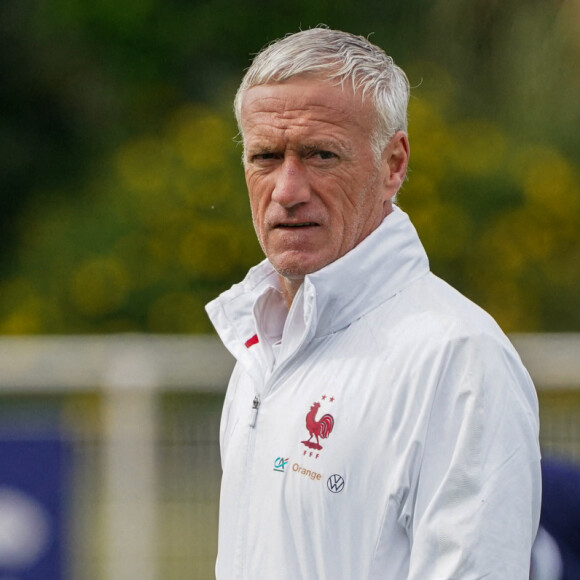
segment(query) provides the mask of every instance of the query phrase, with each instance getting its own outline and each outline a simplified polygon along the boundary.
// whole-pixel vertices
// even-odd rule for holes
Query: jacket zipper
[[[250,478],[247,476],[244,486],[243,496],[245,499],[245,513],[241,523],[245,529],[241,534],[240,540],[243,546],[241,550],[239,566],[240,564],[241,578],[247,578],[247,555],[251,548],[248,542],[250,537],[249,530],[250,526],[249,517],[250,519],[249,482]],[[249,422],[250,429],[246,451],[246,468],[249,474],[252,469],[252,465],[254,454],[256,433],[255,429],[257,421],[257,418],[261,403],[261,396],[256,393],[252,402],[250,424]],[[286,367],[287,361],[282,366],[275,370],[268,378],[263,385],[264,389],[264,393],[269,393],[281,374],[281,369]],[[297,352],[301,349],[297,349]]]
[[[252,413],[251,417],[250,426],[253,428],[255,428],[258,413],[261,401],[260,397],[257,393],[253,399],[252,406]]]
[[[240,522],[243,528],[238,539],[240,543],[239,576],[236,573],[236,578],[244,579],[247,578],[247,554],[250,548],[248,545],[250,509],[249,495],[250,481],[253,476],[249,475],[253,473],[253,462],[256,432],[255,429],[259,409],[261,401],[260,395],[256,394],[252,402],[251,409],[251,414],[249,424],[250,429],[248,435],[246,454],[246,472],[248,476],[245,481],[243,494],[244,502],[244,513]]]

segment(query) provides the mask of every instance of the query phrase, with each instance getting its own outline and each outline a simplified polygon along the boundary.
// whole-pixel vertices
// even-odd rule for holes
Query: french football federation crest
[[[334,425],[334,420],[333,416],[327,413],[318,419],[317,420],[316,416],[320,407],[320,402],[314,402],[306,416],[306,427],[310,435],[309,439],[301,442],[307,447],[311,449],[321,450],[323,448],[320,444],[320,439],[327,439],[332,432]],[[315,443],[312,439],[315,438]]]

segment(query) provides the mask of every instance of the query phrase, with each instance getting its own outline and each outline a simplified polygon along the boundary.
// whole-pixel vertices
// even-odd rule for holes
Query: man
[[[244,167],[255,229],[267,259],[250,271],[245,280],[208,305],[207,310],[221,338],[237,360],[225,401],[221,426],[222,478],[217,579],[300,579],[467,580],[475,578],[528,580],[531,547],[538,524],[540,497],[537,402],[533,386],[513,347],[488,315],[429,272],[427,258],[409,218],[392,202],[405,177],[409,155],[406,119],[409,86],[405,75],[383,51],[363,38],[318,27],[286,37],[260,52],[247,72],[236,96],[235,109],[244,146]]]

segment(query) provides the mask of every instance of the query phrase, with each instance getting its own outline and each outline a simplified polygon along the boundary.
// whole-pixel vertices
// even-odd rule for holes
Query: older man
[[[237,360],[225,401],[221,426],[222,478],[217,576],[220,580],[299,579],[465,580],[472,579],[528,580],[531,547],[538,524],[540,496],[537,402],[533,386],[514,349],[490,317],[430,272],[427,257],[408,216],[392,202],[405,177],[409,155],[406,119],[409,86],[405,75],[382,50],[362,38],[323,27],[293,34],[269,46],[256,57],[237,93],[235,109],[244,145],[244,165],[255,230],[267,259],[250,271],[245,279],[208,305],[207,310],[221,338]]]

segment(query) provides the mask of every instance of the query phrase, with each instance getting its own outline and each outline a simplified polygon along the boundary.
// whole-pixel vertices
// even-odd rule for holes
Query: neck
[[[292,303],[294,298],[302,284],[303,284],[304,278],[290,279],[284,277],[280,275],[279,276],[282,288],[282,291],[287,308],[290,309]]]

